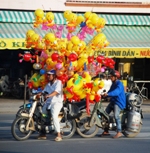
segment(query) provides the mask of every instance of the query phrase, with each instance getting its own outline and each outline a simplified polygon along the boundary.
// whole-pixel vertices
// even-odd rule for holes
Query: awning
[[[98,14],[99,16],[104,18],[106,20],[106,24],[109,25],[150,25],[150,16],[146,15],[129,15],[111,14]],[[5,22],[22,23],[33,23],[34,17],[34,12],[22,11],[0,11],[0,22]],[[62,12],[53,12],[55,17],[55,23],[58,24],[66,24],[66,22],[65,20]],[[84,15],[84,13],[77,13],[77,15]]]
[[[118,26],[106,25],[104,29],[103,28],[103,33],[106,35],[107,39],[110,43],[109,47],[143,47],[150,48],[150,26]],[[0,23],[1,28],[0,30],[1,38],[25,38],[27,30],[32,29],[33,29],[33,24],[17,23]],[[41,30],[41,28],[34,28],[35,32],[39,34],[39,35],[43,37],[46,33],[51,32],[52,32],[51,29],[47,31]],[[93,37],[93,35],[87,35],[85,42],[88,43]],[[65,38],[68,32],[67,31],[65,27],[64,29],[63,36],[61,37]],[[76,35],[76,33],[73,34]],[[1,46],[0,49],[2,49]]]
[[[131,15],[99,14],[99,15],[107,20],[107,23],[105,27],[102,32],[106,35],[107,39],[110,43],[110,45],[102,51],[103,51],[109,56],[122,58],[123,57],[131,58],[135,56],[135,57],[139,57],[141,58],[146,57],[150,58],[150,23],[150,16],[142,15]],[[16,49],[18,48],[25,49],[25,45],[24,44],[27,30],[32,29],[34,29],[36,33],[43,37],[47,32],[54,32],[50,29],[47,31],[41,30],[41,28],[33,28],[33,26],[34,12],[20,11],[0,11],[0,50],[5,49]],[[55,18],[55,23],[58,24],[62,24],[66,26],[66,23],[62,13],[57,12],[54,12]],[[92,39],[94,35],[87,35],[85,42],[87,43]],[[65,38],[68,32],[67,33],[66,27],[63,32],[63,37]],[[76,31],[80,31],[80,28],[77,30]],[[133,52],[129,53],[131,52],[129,51],[135,51]],[[76,33],[73,34],[76,35]],[[130,57],[128,56],[131,55]]]

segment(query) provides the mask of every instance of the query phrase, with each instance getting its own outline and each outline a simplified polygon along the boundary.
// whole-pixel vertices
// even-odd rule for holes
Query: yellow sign
[[[11,38],[4,39],[0,38],[0,50],[7,49],[27,49],[25,46],[25,39],[21,38],[17,38],[9,39]]]
[[[108,57],[123,58],[150,58],[150,48],[105,48],[103,49],[99,50],[101,51],[95,51],[95,55],[94,53],[95,56],[99,55],[103,55],[102,54]]]
[[[150,58],[150,48],[104,48],[99,51],[95,51],[94,55],[96,56],[99,55],[103,54],[108,57],[123,58]],[[23,38],[15,38],[9,39],[11,38],[4,39],[0,38],[0,50],[7,49],[28,49],[25,46],[25,39]]]

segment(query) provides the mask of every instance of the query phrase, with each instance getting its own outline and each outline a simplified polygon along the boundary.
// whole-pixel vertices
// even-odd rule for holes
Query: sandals
[[[101,137],[110,136],[110,134],[106,132],[104,132],[99,136]]]
[[[113,137],[114,139],[121,138],[123,136],[122,133],[118,133],[114,136]]]
[[[55,141],[59,142],[57,141],[62,141],[62,138],[61,137],[57,137],[56,136]]]

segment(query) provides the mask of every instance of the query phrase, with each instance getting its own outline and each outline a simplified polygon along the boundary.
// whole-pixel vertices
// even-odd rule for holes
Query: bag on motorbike
[[[69,113],[68,114],[68,118],[72,118],[70,119],[76,118],[79,114],[80,110],[78,106],[72,103],[68,103],[68,107]]]

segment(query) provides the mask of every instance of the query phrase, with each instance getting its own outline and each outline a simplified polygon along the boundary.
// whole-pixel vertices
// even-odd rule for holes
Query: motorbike
[[[77,126],[77,131],[81,137],[88,138],[94,137],[98,132],[100,127],[103,131],[106,127],[107,128],[111,131],[116,131],[116,125],[115,120],[113,114],[109,115],[106,113],[104,108],[102,104],[103,102],[103,97],[99,102],[95,103],[93,110],[91,114],[83,114],[85,115],[81,116],[80,121]],[[142,127],[142,120],[143,116],[141,106],[143,102],[143,99],[138,95],[134,93],[126,93],[127,103],[126,109],[125,109],[120,112],[120,116],[122,129],[122,134],[126,137],[131,138],[135,137],[139,134]]]
[[[39,99],[38,100],[37,95],[33,95],[30,99],[32,99],[32,102],[23,106],[19,110],[16,115],[16,117],[12,124],[11,128],[11,132],[14,138],[19,141],[25,140],[29,138],[33,132],[40,132],[41,130],[45,130],[46,133],[53,133],[54,131],[53,119],[52,121],[50,110],[46,110],[49,112],[48,115],[43,114],[42,111],[43,103],[44,99],[44,95],[41,95]],[[85,109],[86,105],[85,101],[77,102],[73,102],[71,103],[67,101],[65,101],[61,110],[58,117],[59,117],[61,130],[62,135],[63,139],[67,139],[72,137],[76,131],[76,127],[77,121],[79,121],[81,116],[85,113],[84,112],[83,110]]]
[[[22,79],[18,78],[18,79],[14,81],[10,81],[9,77],[7,76],[9,75],[3,75],[5,76],[1,76],[0,81],[0,90],[1,96],[5,97],[6,96],[10,96],[10,95],[14,97],[15,98],[19,99],[23,97],[24,91],[24,83]]]

